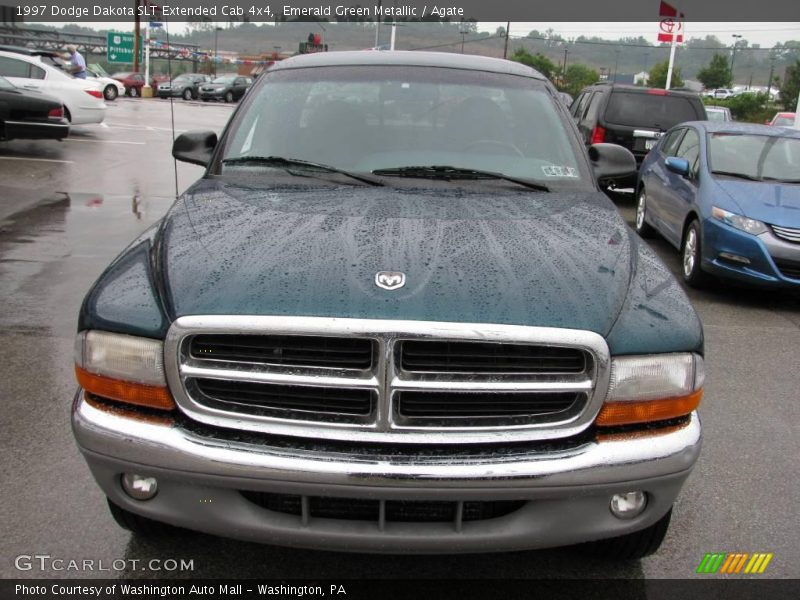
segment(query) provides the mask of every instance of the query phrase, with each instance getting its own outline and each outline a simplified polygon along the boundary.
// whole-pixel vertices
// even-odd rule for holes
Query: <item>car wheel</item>
[[[682,263],[682,273],[684,281],[692,287],[699,288],[704,286],[708,280],[708,275],[702,270],[701,265],[702,250],[701,243],[701,231],[699,222],[695,219],[690,223],[685,232],[681,249]]]
[[[192,90],[187,88],[183,93],[182,95],[184,100],[192,100],[193,98]]]
[[[104,98],[108,101],[112,101],[116,99],[118,95],[118,91],[115,85],[107,85],[104,89]]]
[[[129,88],[129,93],[130,97],[135,97],[139,96],[139,91],[136,87],[133,87]]]
[[[648,238],[653,236],[655,230],[645,221],[646,213],[646,206],[647,198],[645,189],[643,186],[639,192],[636,211],[635,226],[636,232],[643,238]]]
[[[225,102],[229,103],[233,102],[233,93],[230,91],[228,91],[225,95]]]
[[[146,537],[161,537],[175,532],[177,528],[136,514],[126,510],[111,501],[107,497],[108,506],[113,517],[117,524],[124,529],[131,531],[132,533]]]
[[[634,560],[648,556],[656,552],[665,538],[670,522],[672,509],[668,513],[654,524],[645,529],[618,537],[583,544],[580,548],[585,552],[603,558],[615,560]]]

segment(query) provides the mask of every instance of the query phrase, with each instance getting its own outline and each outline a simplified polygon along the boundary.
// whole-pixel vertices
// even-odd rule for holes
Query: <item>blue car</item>
[[[656,231],[682,252],[682,278],[692,287],[702,287],[711,275],[767,287],[800,287],[800,131],[787,128],[740,123],[701,121],[683,123],[670,129],[646,157],[640,170],[637,187],[636,231],[645,238]]]

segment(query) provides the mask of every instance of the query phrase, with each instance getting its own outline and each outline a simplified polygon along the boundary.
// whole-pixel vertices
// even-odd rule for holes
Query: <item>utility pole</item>
[[[140,68],[139,61],[139,54],[141,46],[141,35],[140,24],[139,7],[141,3],[141,0],[134,0],[134,13],[135,17],[134,28],[134,46],[133,51],[134,55],[133,60],[133,68],[134,72],[138,73]]]
[[[214,35],[214,63],[213,68],[214,78],[218,77],[217,76],[218,52],[218,32],[223,30],[221,27],[215,26]]]
[[[771,60],[767,91],[767,102],[771,101],[771,95],[770,97],[772,82],[773,82],[774,64],[775,58],[774,60],[774,56]]]
[[[618,47],[615,51],[615,61],[614,72],[613,79],[614,77],[613,83],[616,83],[617,75],[618,62],[620,51]]]
[[[378,47],[379,38],[381,22],[380,11],[382,4],[382,0],[379,0],[378,5],[379,13],[376,17],[376,27],[375,40],[374,47]]]
[[[507,57],[508,48],[510,31],[510,21],[508,21],[506,26],[505,33],[505,38],[504,51],[503,58],[506,59]]]
[[[732,87],[734,83],[734,64],[736,52],[738,41],[743,36],[740,34],[732,34],[734,41],[732,52],[730,72],[731,86]]]
[[[566,87],[567,62],[568,53],[568,49],[565,45],[564,52],[564,59],[562,73],[563,73],[562,78],[562,87]]]

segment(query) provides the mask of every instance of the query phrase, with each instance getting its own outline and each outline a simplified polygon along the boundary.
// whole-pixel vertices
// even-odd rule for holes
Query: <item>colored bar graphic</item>
[[[710,574],[738,574],[743,572],[745,574],[763,574],[774,555],[773,553],[706,553],[703,558],[696,571],[697,573]]]

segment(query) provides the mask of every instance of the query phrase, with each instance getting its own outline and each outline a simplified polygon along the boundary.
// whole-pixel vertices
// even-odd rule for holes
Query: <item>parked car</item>
[[[105,99],[109,101],[115,100],[118,96],[126,94],[126,89],[123,83],[111,77],[100,65],[95,64],[87,65],[87,76],[99,82],[103,87],[103,94]]]
[[[693,122],[673,128],[646,159],[641,168],[635,229],[644,237],[656,231],[682,252],[684,281],[693,286],[703,286],[710,274],[755,285],[800,288],[800,135],[798,131],[752,124]]]
[[[693,93],[617,84],[599,83],[584,89],[572,105],[571,112],[587,145],[605,142],[619,144],[631,150],[639,164],[665,131],[681,122],[706,119],[706,113],[700,97]],[[637,178],[634,176],[608,182],[615,187],[634,187]]]
[[[766,123],[771,126],[792,127],[794,126],[796,117],[796,113],[792,112],[778,112],[773,118],[772,120]]]
[[[76,346],[79,389],[71,416],[76,439],[119,524],[144,536],[168,524],[271,544],[383,552],[482,552],[586,543],[605,557],[632,558],[654,552],[666,533],[673,504],[700,451],[701,429],[695,412],[703,387],[702,325],[679,284],[653,252],[627,226],[596,180],[634,172],[636,162],[627,148],[595,143],[587,153],[568,112],[545,77],[520,63],[462,54],[358,51],[300,55],[280,62],[259,78],[219,137],[211,131],[182,133],[173,143],[174,158],[206,167],[205,175],[182,195],[161,222],[133,242],[90,289],[81,309]]]
[[[141,91],[145,84],[145,78],[143,74],[136,72],[129,72],[117,72],[112,75],[112,78],[120,82],[124,85],[127,95],[131,97],[139,97],[143,94]]]
[[[730,109],[727,107],[706,105],[705,108],[708,120],[713,121],[729,122],[733,120]]]
[[[37,92],[17,88],[6,79],[0,75],[0,138],[4,141],[15,139],[55,139],[59,140],[67,137],[69,130],[69,123],[64,117],[64,110],[60,101],[56,99]]]
[[[723,88],[719,88],[711,91],[709,95],[716,99],[729,99],[735,97],[738,93],[732,89]]]
[[[199,86],[199,98],[204,101],[215,100],[223,100],[228,103],[240,100],[253,83],[253,79],[245,76],[229,75],[217,77],[211,83],[205,83]]]
[[[173,79],[171,82],[159,84],[157,92],[158,97],[163,99],[171,97],[181,97],[186,100],[190,100],[199,98],[199,85],[212,82],[211,76],[192,73],[185,73]]]
[[[64,105],[66,119],[72,124],[100,123],[104,120],[106,107],[101,86],[97,82],[75,78],[58,68],[42,62],[38,56],[30,56],[12,52],[0,51],[0,76],[3,76],[16,87],[40,92],[56,98]]]

